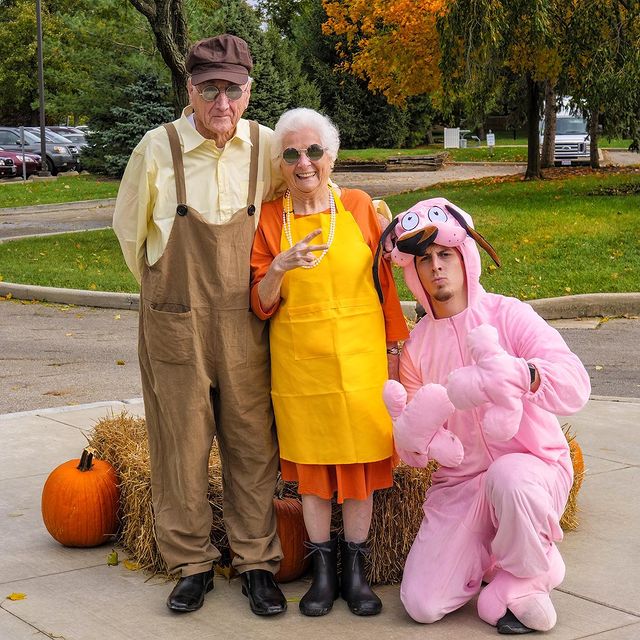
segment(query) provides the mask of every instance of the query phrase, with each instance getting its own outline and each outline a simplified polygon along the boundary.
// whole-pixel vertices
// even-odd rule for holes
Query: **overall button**
[[[183,216],[187,215],[188,209],[187,205],[181,204],[180,203],[177,207],[176,211],[178,215]]]
[[[253,216],[255,213],[256,208],[254,204],[250,204],[247,209],[248,216]]]

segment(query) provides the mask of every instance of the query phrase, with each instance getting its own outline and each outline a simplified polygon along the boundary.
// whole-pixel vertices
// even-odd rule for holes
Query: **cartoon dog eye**
[[[428,213],[428,217],[430,221],[435,222],[446,222],[448,219],[448,215],[440,207],[434,206],[429,209]]]
[[[410,211],[402,218],[401,225],[405,231],[410,231],[416,228],[420,221],[418,214]]]

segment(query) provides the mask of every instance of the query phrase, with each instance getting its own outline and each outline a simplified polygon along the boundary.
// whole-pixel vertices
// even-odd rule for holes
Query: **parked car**
[[[26,171],[23,175],[23,155],[21,151],[16,152],[6,150],[0,147],[0,158],[10,158],[16,168],[16,176],[21,178],[25,174],[27,178],[31,175],[38,173],[42,167],[41,156],[33,153],[25,153],[24,156]]]
[[[74,158],[76,164],[75,168],[79,170],[80,162],[80,150],[77,145],[70,140],[47,127],[45,130],[45,138],[48,143],[57,143],[66,146],[69,150]],[[38,137],[40,141],[40,127],[25,127],[29,132]]]
[[[81,150],[88,145],[84,131],[76,127],[64,126],[51,126],[46,128],[68,139]]]
[[[55,175],[60,171],[75,170],[78,165],[78,148],[62,137],[62,142],[45,140],[46,148],[46,163],[50,172]],[[23,151],[21,142],[20,127],[11,127],[1,126],[0,131],[0,147],[12,151]],[[39,130],[37,135],[24,127],[24,151],[38,154],[41,149]]]
[[[6,153],[0,151],[0,178],[5,177],[12,177],[16,176],[16,167],[14,163],[12,158]]]

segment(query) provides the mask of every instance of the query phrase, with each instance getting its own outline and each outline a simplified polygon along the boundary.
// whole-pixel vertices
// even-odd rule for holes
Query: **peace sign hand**
[[[310,244],[313,239],[322,233],[322,229],[319,228],[311,232],[298,242],[294,246],[275,257],[272,264],[274,269],[278,272],[283,273],[301,267],[311,265],[317,256],[313,252],[328,250],[329,245],[325,243],[316,245]]]

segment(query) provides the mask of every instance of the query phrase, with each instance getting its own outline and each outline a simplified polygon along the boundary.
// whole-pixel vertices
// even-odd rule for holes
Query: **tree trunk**
[[[544,132],[541,155],[541,168],[549,168],[554,166],[555,139],[557,118],[555,86],[548,79],[545,83],[544,129]]]
[[[541,179],[540,164],[539,123],[541,90],[540,85],[528,74],[527,81],[528,105],[528,150],[527,167],[525,175],[525,179]]]
[[[189,46],[183,0],[129,0],[134,7],[147,18],[155,37],[158,49],[164,61],[171,73],[174,98],[174,110],[177,118],[188,102],[187,83],[187,74],[185,66],[185,60]]]
[[[590,112],[589,127],[590,149],[590,167],[596,169],[600,167],[598,148],[598,115],[599,109],[595,108]]]

